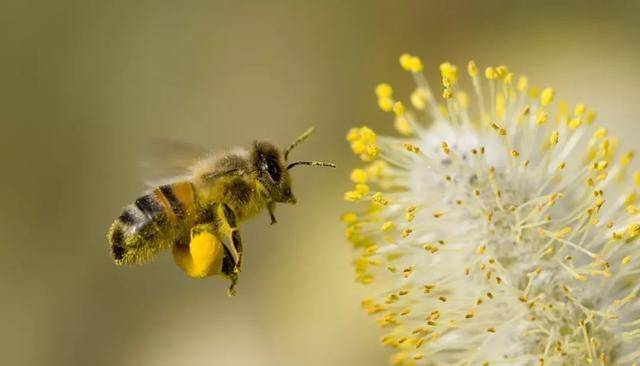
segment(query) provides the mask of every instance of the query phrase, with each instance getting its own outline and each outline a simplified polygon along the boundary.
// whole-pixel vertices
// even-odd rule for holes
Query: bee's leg
[[[224,204],[222,205],[224,218],[229,226],[230,230],[230,237],[234,247],[238,254],[238,259],[236,263],[236,271],[239,272],[241,267],[243,252],[243,247],[241,238],[239,230],[237,226],[237,222],[235,214],[231,208],[228,205]]]
[[[270,216],[271,221],[271,225],[276,224],[277,222],[275,215],[275,202],[270,202],[267,204],[267,208]]]
[[[228,289],[228,296],[235,296],[236,294],[235,287],[238,281],[238,272],[235,270],[236,266],[232,254],[226,246],[223,246],[225,254],[222,263],[222,274],[230,279],[231,283]]]

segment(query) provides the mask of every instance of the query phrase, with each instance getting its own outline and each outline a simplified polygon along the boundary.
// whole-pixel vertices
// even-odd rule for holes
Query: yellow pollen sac
[[[385,199],[379,191],[372,196],[373,203],[374,202],[378,204],[384,206],[388,205],[389,201],[386,198]]]
[[[403,145],[404,149],[410,152],[417,154],[420,152],[420,148],[419,147],[409,143],[404,143]]]
[[[608,134],[608,130],[605,128],[601,128],[603,127],[599,128],[594,132],[593,137],[596,138],[600,139],[605,138]]]
[[[636,224],[630,224],[627,229],[627,232],[630,238],[634,238],[638,236],[640,233],[640,224]]]
[[[484,254],[486,250],[486,246],[485,245],[481,245],[476,248],[476,254],[480,255]]]
[[[576,129],[581,126],[582,122],[583,121],[579,118],[572,118],[569,122],[568,124],[570,128],[575,129]]]
[[[352,212],[347,212],[342,215],[341,219],[344,223],[349,224],[353,224],[358,222],[358,217],[356,213]]]
[[[536,123],[537,125],[541,125],[547,122],[548,118],[548,114],[546,112],[542,111],[540,111],[537,116]]]
[[[441,142],[441,148],[444,154],[449,155],[451,151],[446,141],[442,141],[444,142]]]
[[[559,133],[556,129],[556,131],[553,131],[549,139],[549,142],[552,146],[558,144],[559,140]]]
[[[355,191],[349,191],[344,194],[344,199],[347,201],[352,202],[356,202],[360,201],[363,197],[363,194],[359,192]]]
[[[393,107],[393,103],[394,103],[392,99],[388,97],[380,97],[382,98],[378,98],[378,105],[381,110],[385,112],[389,112],[391,111]]]
[[[433,212],[433,217],[435,218],[439,218],[443,216],[445,214],[442,212],[435,212],[434,214]]]
[[[381,231],[386,233],[391,231],[393,230],[395,226],[393,222],[389,221],[386,221],[381,227]]]
[[[579,117],[583,115],[586,111],[586,107],[584,104],[580,103],[576,105],[576,106],[574,109],[574,115]]]
[[[472,77],[472,78],[477,76],[478,74],[478,69],[476,64],[474,60],[470,60],[468,63],[467,68],[468,75]]]
[[[389,84],[385,83],[381,83],[377,85],[375,89],[375,93],[378,98],[391,98],[393,93],[393,89],[392,88]]]
[[[455,84],[458,78],[458,70],[456,66],[448,62],[444,62],[446,63],[442,63],[439,67],[442,77],[448,79],[450,83]]]
[[[359,193],[363,195],[363,196],[368,194],[370,190],[370,187],[366,184],[359,183],[361,184],[356,184],[354,191]]]
[[[586,123],[589,125],[593,123],[596,117],[596,113],[595,111],[591,111],[587,113],[586,119]]]
[[[399,61],[401,66],[405,71],[409,71],[415,73],[419,72],[423,70],[423,65],[421,59],[416,56],[413,56],[407,53],[400,55]]]
[[[403,103],[399,101],[394,103],[392,108],[394,113],[397,115],[395,116],[400,116],[404,114],[405,110]]]
[[[546,88],[541,92],[540,97],[540,101],[543,106],[549,105],[553,100],[555,93],[553,89],[554,88]]]
[[[442,97],[447,100],[453,98],[453,93],[452,89],[448,86],[447,85],[444,89]]]
[[[511,155],[513,158],[517,158],[520,154],[518,151],[514,150],[511,151]]]
[[[627,264],[631,263],[632,259],[632,257],[631,256],[627,256],[623,258],[621,262],[622,262],[623,265],[627,265]]]
[[[499,79],[502,79],[506,77],[508,73],[508,69],[505,65],[501,65],[495,68],[496,72]]]
[[[623,156],[620,162],[622,166],[628,165],[633,159],[635,155],[635,152],[633,151],[629,151]]]
[[[350,178],[352,182],[357,183],[366,183],[368,179],[368,175],[366,171],[364,169],[356,168],[358,169],[353,169],[350,175]]]
[[[517,83],[517,90],[522,93],[526,91],[528,86],[528,78],[525,76],[520,76]]]
[[[411,229],[404,229],[401,234],[402,238],[406,238],[414,231]]]
[[[572,227],[564,227],[564,228],[560,230],[555,233],[555,238],[562,238],[572,232]]]
[[[485,70],[485,77],[490,80],[493,80],[498,78],[498,74],[495,68],[491,67],[487,67]]]

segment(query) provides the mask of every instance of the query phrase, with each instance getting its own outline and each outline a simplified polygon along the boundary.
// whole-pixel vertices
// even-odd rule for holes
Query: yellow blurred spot
[[[541,93],[540,97],[540,101],[543,106],[549,105],[553,100],[555,93],[553,89],[554,88],[545,88]]]
[[[527,90],[528,84],[528,78],[525,76],[520,76],[517,83],[517,90],[520,92],[524,92]]]
[[[355,183],[366,183],[368,179],[368,177],[367,173],[364,169],[356,168],[358,169],[353,169],[350,175],[350,179]]]
[[[444,62],[446,63],[442,63],[439,67],[442,77],[448,79],[450,83],[455,84],[458,78],[458,70],[456,66],[448,62]]]
[[[395,226],[393,222],[389,221],[386,221],[381,227],[381,231],[384,232],[389,232],[393,230]]]
[[[385,83],[381,83],[377,85],[375,89],[375,93],[378,98],[391,98],[393,91],[392,87],[389,84]]]

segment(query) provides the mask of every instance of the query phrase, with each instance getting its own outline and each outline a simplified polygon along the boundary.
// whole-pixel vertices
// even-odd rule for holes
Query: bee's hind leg
[[[238,255],[237,263],[236,261],[235,266],[235,271],[240,272],[241,268],[243,252],[243,248],[242,241],[239,230],[237,226],[237,222],[235,214],[231,208],[227,205],[223,203],[222,208],[224,218],[229,227],[230,232],[229,233],[230,239]]]
[[[231,283],[228,289],[228,296],[236,296],[235,286],[237,285],[239,274],[236,268],[237,268],[232,255],[228,249],[224,247],[225,254],[222,263],[222,274],[229,279]]]

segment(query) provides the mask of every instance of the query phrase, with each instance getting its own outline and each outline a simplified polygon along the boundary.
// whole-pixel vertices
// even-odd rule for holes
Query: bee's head
[[[291,190],[291,180],[281,151],[271,143],[262,141],[255,141],[253,148],[253,164],[258,176],[258,179],[267,190],[271,198],[276,202],[296,204],[296,200]]]
[[[258,141],[254,143],[253,154],[253,162],[254,168],[258,173],[258,179],[267,189],[273,201],[278,202],[295,204],[296,200],[291,189],[291,182],[289,170],[298,165],[309,165],[335,167],[335,164],[312,161],[299,161],[287,164],[289,152],[296,146],[312,134],[314,130],[313,126],[300,136],[286,149],[282,151],[272,144],[268,142]]]

